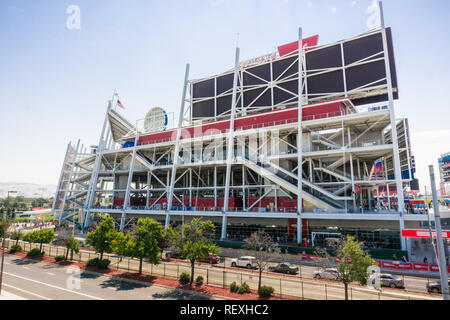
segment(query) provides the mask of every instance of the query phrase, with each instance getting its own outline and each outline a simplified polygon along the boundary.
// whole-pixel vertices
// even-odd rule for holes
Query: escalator
[[[153,170],[154,169],[154,165],[153,162],[140,151],[136,151],[136,160],[137,160],[142,164],[148,168],[149,170]]]
[[[318,208],[328,212],[338,212],[342,211],[342,205],[337,202],[332,200],[334,198],[339,199],[343,199],[343,197],[337,197],[331,193],[303,179],[301,180],[304,187],[303,192],[303,200],[309,202]],[[262,176],[290,192],[298,195],[298,186],[279,176],[252,161],[237,156],[236,160]],[[281,168],[280,172],[285,172],[287,171]],[[270,164],[274,167],[276,165]]]

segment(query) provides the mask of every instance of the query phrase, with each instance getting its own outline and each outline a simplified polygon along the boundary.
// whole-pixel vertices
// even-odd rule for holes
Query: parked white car
[[[234,267],[245,267],[249,269],[256,269],[258,266],[256,262],[256,258],[251,256],[241,256],[243,257],[236,258],[231,260],[231,266]]]
[[[323,270],[317,271],[314,272],[314,278],[317,279],[324,279],[331,280],[340,281],[342,277],[340,273],[337,269],[333,268],[328,268]]]

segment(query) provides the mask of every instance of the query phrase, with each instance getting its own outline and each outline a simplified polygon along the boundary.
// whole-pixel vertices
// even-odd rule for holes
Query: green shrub
[[[88,262],[86,264],[87,267],[96,266],[97,266],[99,262],[99,258],[96,258],[88,260]]]
[[[204,281],[204,278],[200,275],[198,276],[197,277],[195,281],[197,285],[202,285]]]
[[[63,255],[58,255],[60,256],[56,256],[55,259],[56,262],[63,261],[65,260],[65,256]]]
[[[274,293],[274,288],[270,286],[260,286],[262,287],[258,290],[258,294],[259,296],[264,298],[269,297]]]
[[[240,286],[239,287],[237,293],[240,294],[252,293],[251,292],[249,285],[245,282]]]
[[[182,284],[186,284],[190,282],[190,275],[186,272],[184,272],[180,274],[179,278],[179,282]]]
[[[10,250],[10,254],[13,254],[17,252],[21,252],[23,250],[21,246],[19,245],[14,245],[10,248],[9,252]]]
[[[34,248],[30,250],[27,254],[27,256],[32,257],[36,256],[40,256],[44,255],[44,252],[41,252],[38,248]]]
[[[100,269],[104,269],[102,270],[108,269],[109,265],[110,265],[111,261],[107,259],[102,259],[104,260],[99,260],[97,264],[97,268]]]
[[[230,292],[234,293],[238,292],[239,288],[239,287],[236,283],[235,281],[231,283],[230,286]]]

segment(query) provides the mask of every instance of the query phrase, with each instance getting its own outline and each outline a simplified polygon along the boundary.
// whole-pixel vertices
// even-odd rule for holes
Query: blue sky
[[[97,144],[107,102],[111,98],[114,88],[118,88],[123,102],[127,107],[123,114],[132,121],[142,118],[151,107],[159,106],[173,112],[179,108],[185,64],[191,63],[191,78],[200,78],[230,69],[233,65],[236,40],[238,32],[242,60],[275,51],[275,47],[296,40],[298,26],[303,27],[305,36],[319,34],[321,44],[353,36],[366,31],[367,8],[373,0],[236,0],[232,1],[214,0],[153,1],[149,0],[34,0],[1,0],[0,5],[0,38],[2,42],[0,53],[0,151],[0,181],[56,184],[67,143],[81,138],[85,144]],[[450,45],[448,41],[450,2],[445,0],[424,1],[384,0],[386,26],[392,26],[401,98],[396,104],[397,117],[408,117],[413,138],[412,145],[417,161],[419,178],[428,184],[426,164],[436,164],[439,154],[450,151],[450,108],[447,96],[450,91]],[[68,5],[78,5],[81,10],[81,30],[69,30],[65,24],[69,16],[66,12]]]

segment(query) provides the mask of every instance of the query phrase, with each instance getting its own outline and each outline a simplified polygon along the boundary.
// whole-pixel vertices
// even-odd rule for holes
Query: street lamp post
[[[6,206],[6,212],[3,213],[2,222],[4,230],[3,231],[2,250],[1,270],[0,271],[0,296],[2,292],[2,281],[3,277],[4,259],[5,252],[6,238],[6,218],[8,213],[9,205],[9,195],[15,193],[17,193],[17,191],[8,191],[7,193]]]

